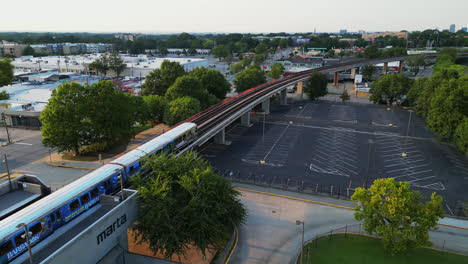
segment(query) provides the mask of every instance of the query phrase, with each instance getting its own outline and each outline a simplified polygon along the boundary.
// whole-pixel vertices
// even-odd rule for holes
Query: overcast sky
[[[0,16],[0,31],[36,31],[59,32],[139,32],[144,33],[161,32],[313,32],[315,27],[318,32],[336,32],[343,28],[352,31],[364,30],[369,31],[380,31],[421,30],[429,28],[447,29],[450,24],[456,24],[456,28],[468,27],[468,0],[298,0],[99,0],[83,0],[75,1],[53,0],[20,0],[9,8],[4,5]]]

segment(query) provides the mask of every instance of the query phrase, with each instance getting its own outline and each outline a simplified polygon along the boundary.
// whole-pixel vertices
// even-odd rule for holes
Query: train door
[[[55,230],[60,227],[63,223],[61,216],[62,215],[60,211],[60,209],[58,209],[50,214],[49,217],[51,224],[52,229]]]

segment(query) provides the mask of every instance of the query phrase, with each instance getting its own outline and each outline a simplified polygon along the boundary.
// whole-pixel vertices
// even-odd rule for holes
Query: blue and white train
[[[169,153],[178,149],[192,141],[196,136],[197,125],[193,123],[184,123],[129,152],[106,165],[101,167],[16,213],[0,221],[0,264],[8,263],[23,253],[27,251],[26,237],[24,235],[24,228],[17,228],[18,223],[25,223],[30,233],[30,242],[33,246],[39,243],[52,233],[95,205],[99,203],[100,195],[113,193],[120,189],[120,178],[127,180],[140,170],[142,166],[140,160],[144,157],[164,152]]]

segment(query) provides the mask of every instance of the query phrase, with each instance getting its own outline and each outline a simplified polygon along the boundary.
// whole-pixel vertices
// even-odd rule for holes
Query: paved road
[[[20,167],[49,155],[49,148],[43,146],[41,142],[42,136],[38,135],[27,139],[4,146],[0,147],[0,157],[2,161],[0,168],[0,173],[5,173],[6,169],[4,159],[4,154],[8,155],[7,156],[9,169],[14,170]]]
[[[239,234],[239,242],[229,263],[274,263],[283,264],[288,263],[300,252],[302,228],[296,225],[296,220],[305,221],[305,241],[309,240],[315,236],[328,232],[332,229],[340,228],[346,225],[351,225],[359,223],[354,219],[352,210],[339,208],[302,201],[246,191],[241,191],[242,201],[248,209],[247,223],[241,227]],[[468,255],[468,230],[464,230],[441,226],[439,230],[430,233],[432,241],[439,247],[451,248]],[[300,199],[311,200],[324,203],[353,207],[353,202],[340,200],[283,191],[241,184],[236,184],[237,187],[295,197]],[[458,220],[458,224],[467,227],[468,223]],[[439,222],[451,222],[444,219]]]
[[[239,241],[230,263],[274,263],[283,264],[287,263],[297,254],[301,244],[301,239],[302,227],[296,225],[296,220],[305,221],[305,240],[309,240],[316,235],[324,233],[336,228],[349,224],[358,223],[354,220],[352,211],[341,209],[283,198],[242,191],[242,201],[248,209],[248,215],[246,224],[241,227],[239,235]]]

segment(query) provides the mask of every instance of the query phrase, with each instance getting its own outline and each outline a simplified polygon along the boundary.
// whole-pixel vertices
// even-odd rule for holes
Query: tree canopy
[[[257,67],[252,66],[248,68],[237,74],[234,83],[236,86],[236,91],[240,93],[244,91],[257,86],[266,82],[266,79],[265,74],[262,70]]]
[[[407,77],[402,74],[385,74],[378,80],[372,83],[372,86],[370,90],[371,95],[369,99],[374,103],[378,103],[382,101],[387,101],[390,106],[397,101],[401,101],[406,94],[407,94],[414,81]]]
[[[239,199],[240,194],[234,190],[229,182],[215,173],[212,167],[204,160],[198,157],[195,153],[190,152],[177,156],[154,156],[145,161],[143,171],[150,169],[149,174],[144,176],[140,174],[135,176],[131,181],[137,189],[140,200],[139,209],[139,220],[135,227],[135,238],[141,242],[147,242],[153,252],[161,252],[168,258],[175,254],[181,256],[189,245],[195,245],[204,254],[209,247],[221,248],[224,242],[229,240],[234,227],[238,226],[244,222],[246,215],[246,210]]]
[[[362,69],[362,74],[367,80],[371,80],[373,75],[376,71],[376,70],[375,66],[371,65],[365,65]]]
[[[166,109],[164,113],[164,122],[169,125],[174,125],[196,114],[201,111],[200,101],[192,97],[186,96],[184,97],[180,97],[169,102]]]
[[[108,54],[103,54],[102,56],[91,63],[89,64],[89,68],[96,70],[97,75],[98,74],[100,73],[105,76],[107,73],[109,69],[109,58]]]
[[[115,53],[114,53],[110,55],[108,59],[108,65],[109,69],[113,70],[118,77],[120,76],[122,72],[126,69],[127,66],[126,65],[120,57]]]
[[[304,89],[304,91],[308,96],[310,100],[314,100],[318,98],[327,94],[327,88],[328,82],[327,78],[323,73],[317,72],[313,72],[311,75],[310,79],[306,82]]]
[[[159,95],[147,95],[149,96],[144,96],[143,98],[148,108],[150,120],[154,122],[162,122],[163,120],[164,114],[165,108],[166,110],[167,103],[164,97]]]
[[[165,60],[161,65],[161,67],[152,71],[147,77],[143,86],[142,87],[142,95],[150,95],[155,94],[160,95],[164,95],[169,87],[175,82],[178,77],[185,75],[185,71],[183,67],[177,62],[172,62]]]
[[[224,99],[227,93],[231,89],[231,85],[219,71],[202,67],[198,67],[189,73],[189,76],[193,76],[200,81],[202,86],[211,94],[215,96],[220,100]]]
[[[282,76],[284,72],[284,67],[282,63],[276,62],[276,64],[275,62],[271,68],[270,72],[269,72],[271,77],[274,79],[278,79]]]
[[[396,181],[392,178],[376,179],[369,189],[357,187],[351,199],[360,204],[356,207],[355,218],[359,221],[363,220],[363,226],[367,233],[376,233],[383,237],[384,247],[393,254],[403,252],[415,247],[431,246],[428,230],[436,228],[439,217],[440,219],[443,215],[442,202],[442,197],[433,193],[430,200],[425,203],[422,203],[423,196],[417,191],[412,191],[409,183],[402,181]]]
[[[59,151],[75,151],[76,154],[80,154],[80,147],[98,143],[104,146],[108,146],[116,141],[130,137],[132,133],[132,126],[137,122],[145,122],[147,119],[147,114],[145,106],[140,99],[129,96],[115,90],[111,81],[101,81],[95,84],[82,86],[76,83],[67,83],[60,85],[57,89],[52,92],[52,96],[40,117],[42,124],[41,130],[43,138],[43,142],[46,146],[57,147]]]
[[[174,84],[170,86],[165,95],[165,97],[168,101],[172,101],[178,98],[188,96],[192,97],[198,100],[201,104],[202,108],[207,107],[207,100],[208,92],[202,85],[201,81],[195,77],[188,75],[186,75],[178,78],[177,79]]]
[[[0,58],[0,87],[3,86],[10,84],[13,80],[14,79],[13,70],[14,67],[13,66],[11,63],[11,59],[7,58]]]

